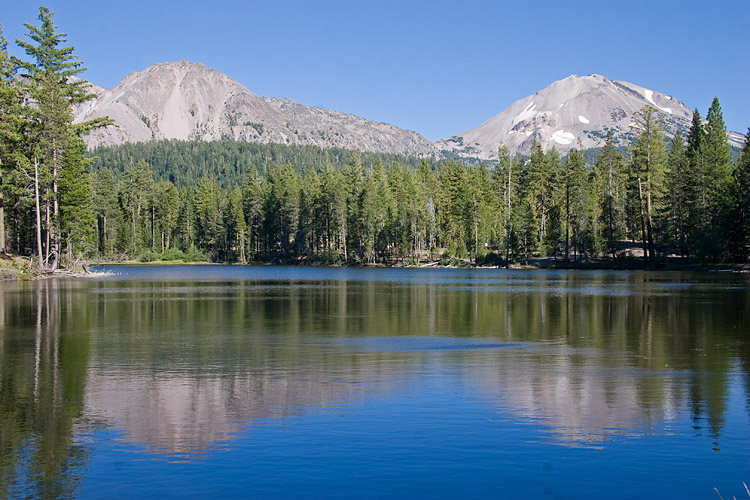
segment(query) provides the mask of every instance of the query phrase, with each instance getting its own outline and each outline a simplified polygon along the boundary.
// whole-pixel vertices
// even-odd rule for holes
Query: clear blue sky
[[[433,140],[447,137],[480,124],[521,98],[571,74],[601,74],[673,95],[704,116],[715,94],[720,100],[728,128],[744,134],[750,125],[750,58],[747,53],[750,36],[750,0],[590,1],[378,1],[272,1],[242,1],[128,0],[121,2],[78,0],[50,0],[43,4],[55,12],[54,20],[89,70],[82,76],[103,87],[113,88],[123,76],[158,62],[186,59],[206,64],[231,76],[258,95],[285,96],[305,104],[333,109],[414,130]],[[17,37],[27,40],[23,23],[37,24],[39,3],[27,0],[1,0],[0,22],[14,54],[22,55],[13,43]]]

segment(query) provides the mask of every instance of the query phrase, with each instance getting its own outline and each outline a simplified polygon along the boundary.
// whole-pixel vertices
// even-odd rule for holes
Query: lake
[[[692,273],[201,266],[111,266],[109,277],[0,283],[0,498],[245,498],[268,499],[323,498],[558,498],[663,499],[714,498],[749,497],[742,483],[750,481],[750,276],[730,273]]]

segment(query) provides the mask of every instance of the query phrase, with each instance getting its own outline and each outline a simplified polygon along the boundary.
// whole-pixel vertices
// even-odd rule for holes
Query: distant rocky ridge
[[[616,145],[629,145],[637,133],[632,128],[634,113],[648,105],[655,107],[662,118],[665,133],[671,137],[678,129],[685,137],[692,120],[692,110],[674,97],[623,81],[614,81],[602,75],[572,76],[555,82],[539,92],[517,101],[500,113],[475,128],[437,142],[438,148],[459,156],[487,159],[497,158],[497,149],[504,144],[513,152],[528,153],[534,140],[539,142],[545,150],[554,147],[563,152],[579,147],[579,142],[585,148],[603,147],[608,130],[612,131]],[[745,139],[737,133],[729,133],[730,145],[741,146]]]
[[[152,65],[143,71],[127,75],[114,89],[108,90],[92,85],[91,90],[97,98],[73,109],[76,123],[102,116],[112,117],[116,125],[92,132],[85,139],[89,147],[165,139],[194,140],[231,140],[354,149],[363,151],[397,153],[426,157],[440,155],[435,145],[416,132],[404,130],[390,124],[373,122],[353,115],[304,105],[284,98],[259,97],[228,76],[204,65],[183,60]]]
[[[183,61],[156,64],[127,76],[112,90],[90,85],[96,99],[73,108],[76,122],[103,116],[111,117],[116,125],[94,131],[85,138],[89,147],[167,139],[192,140],[229,140],[340,148],[379,153],[394,153],[426,157],[455,156],[461,158],[494,159],[501,144],[507,146],[511,152],[527,153],[535,140],[546,150],[555,147],[563,153],[580,144],[585,149],[603,147],[608,130],[612,130],[616,145],[629,146],[637,133],[631,128],[634,113],[647,105],[653,106],[664,119],[663,128],[669,137],[679,130],[685,136],[691,124],[692,110],[674,97],[623,81],[614,81],[602,75],[577,76],[572,75],[514,103],[503,111],[475,128],[433,143],[418,133],[344,113],[306,105],[285,98],[259,97],[232,78],[202,64]],[[741,135],[730,131],[728,140],[733,146],[742,147],[745,138]]]

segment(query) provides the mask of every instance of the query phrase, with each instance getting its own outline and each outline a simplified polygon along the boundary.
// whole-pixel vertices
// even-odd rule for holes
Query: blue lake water
[[[111,276],[81,280],[64,279],[0,284],[0,498],[260,498],[717,498],[714,487],[726,498],[748,498],[742,483],[750,481],[750,276],[727,273],[687,273],[200,266],[110,266]]]

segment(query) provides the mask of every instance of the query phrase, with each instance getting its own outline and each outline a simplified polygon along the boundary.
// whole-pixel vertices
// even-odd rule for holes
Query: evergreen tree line
[[[246,263],[251,261],[353,263],[469,259],[477,263],[504,264],[545,256],[568,262],[601,258],[622,259],[626,248],[638,244],[646,264],[659,265],[671,254],[695,261],[745,261],[750,253],[749,198],[750,155],[747,142],[738,159],[733,163],[718,99],[714,99],[705,121],[696,109],[688,136],[665,139],[656,108],[647,106],[633,116],[635,141],[625,156],[615,148],[611,134],[593,164],[586,164],[586,152],[575,148],[564,159],[555,148],[545,152],[536,142],[528,156],[514,155],[502,147],[496,164],[467,165],[454,160],[437,162],[314,148],[238,143],[152,143],[97,150],[100,159],[86,159],[80,136],[108,122],[104,120],[72,125],[71,105],[90,99],[80,80],[70,78],[83,70],[71,47],[59,48],[66,35],[56,33],[49,10],[40,8],[40,27],[27,25],[32,43],[19,42],[32,62],[8,57],[4,38],[0,47],[1,164],[0,235],[2,249],[33,256],[44,269],[83,258],[162,260],[188,259]],[[125,169],[109,168],[126,162]]]
[[[120,180],[126,168],[131,164],[143,159],[148,163],[156,180],[169,180],[178,187],[194,184],[203,176],[215,178],[221,187],[234,187],[243,183],[251,169],[265,174],[270,167],[287,162],[292,164],[297,172],[304,175],[314,170],[319,170],[324,160],[330,162],[335,169],[342,169],[349,161],[350,151],[340,148],[322,148],[312,145],[290,145],[274,143],[257,143],[237,141],[198,141],[163,140],[98,147],[88,152],[87,156],[92,159],[91,170],[95,172],[106,167],[112,169],[116,180]],[[378,157],[387,165],[396,162],[413,170],[420,164],[420,158],[399,154],[362,152],[361,160],[364,165],[373,167]]]

